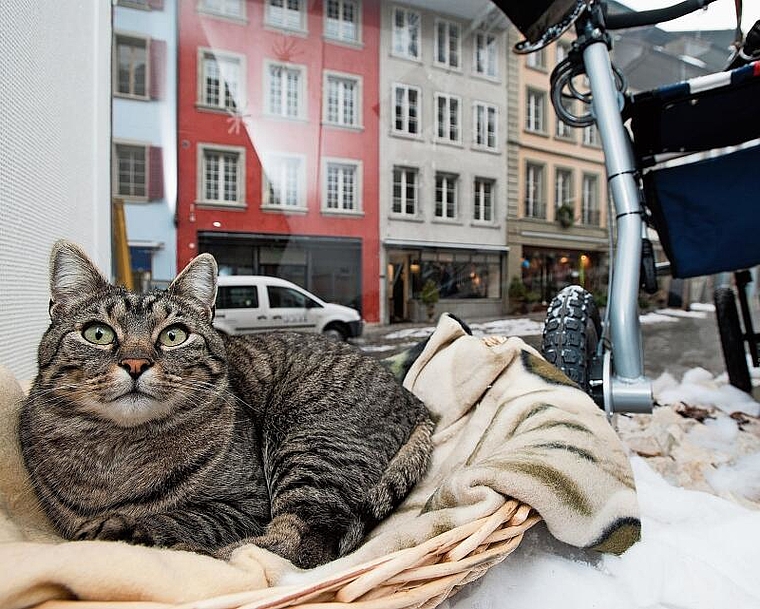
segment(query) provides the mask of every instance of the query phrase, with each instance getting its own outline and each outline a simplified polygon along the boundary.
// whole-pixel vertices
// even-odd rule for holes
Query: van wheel
[[[325,337],[335,341],[340,342],[347,340],[347,333],[339,327],[335,325],[330,326],[325,328],[322,333]]]

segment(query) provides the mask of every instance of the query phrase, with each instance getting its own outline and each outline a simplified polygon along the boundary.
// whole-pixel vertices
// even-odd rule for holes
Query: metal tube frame
[[[616,217],[617,241],[611,275],[610,297],[608,302],[610,326],[609,331],[611,353],[604,368],[605,408],[609,416],[615,412],[650,412],[653,404],[651,381],[643,374],[643,355],[638,303],[640,280],[641,246],[644,227],[641,197],[630,139],[621,116],[622,99],[616,87],[607,44],[601,30],[593,25],[592,19],[585,19],[579,28],[591,42],[583,49],[583,59],[592,97],[592,112],[597,124],[604,154],[609,188],[613,199]]]

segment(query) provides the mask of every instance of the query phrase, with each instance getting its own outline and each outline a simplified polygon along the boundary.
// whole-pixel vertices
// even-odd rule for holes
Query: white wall
[[[0,362],[22,379],[31,379],[36,372],[36,350],[41,336],[48,324],[48,259],[51,245],[59,238],[67,238],[81,244],[108,276],[111,272],[110,165],[110,97],[111,3],[106,0],[77,0],[62,2],[31,0],[1,0],[0,5],[0,123]]]

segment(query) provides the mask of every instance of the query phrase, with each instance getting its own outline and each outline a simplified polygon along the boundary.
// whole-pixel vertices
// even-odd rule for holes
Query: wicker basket
[[[527,505],[511,499],[491,516],[457,527],[410,548],[403,549],[310,584],[269,588],[217,597],[180,605],[150,602],[116,602],[48,601],[36,609],[179,609],[276,609],[292,607],[303,609],[336,609],[343,606],[358,609],[429,609],[437,606],[464,585],[482,576],[488,568],[500,562],[518,547],[525,532],[542,519]]]

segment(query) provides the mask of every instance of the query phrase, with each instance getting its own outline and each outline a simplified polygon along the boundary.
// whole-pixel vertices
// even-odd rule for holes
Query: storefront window
[[[500,254],[474,254],[470,252],[422,252],[418,261],[414,261],[410,266],[414,298],[419,298],[422,287],[428,279],[432,279],[438,287],[440,299],[459,299],[500,298],[501,271]]]
[[[601,263],[600,254],[596,252],[584,252],[568,250],[561,251],[544,248],[525,248],[522,263],[522,280],[528,292],[533,293],[537,299],[547,304],[560,290],[569,285],[580,285],[590,292],[595,293],[602,291],[606,283],[606,272]]]

